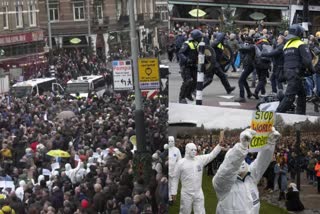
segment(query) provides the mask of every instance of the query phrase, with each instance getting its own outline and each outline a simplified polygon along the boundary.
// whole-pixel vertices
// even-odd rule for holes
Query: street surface
[[[234,102],[234,99],[238,97],[239,93],[238,80],[241,73],[239,72],[233,73],[229,71],[227,74],[231,86],[236,86],[236,88],[229,96],[226,92],[219,78],[215,74],[213,82],[203,91],[203,105],[207,106],[211,106],[233,108],[240,109],[255,110],[259,100],[253,99],[247,99],[247,102],[243,103]],[[181,76],[179,72],[180,70],[179,65],[175,62],[166,62],[169,66],[170,75],[169,76],[169,102],[174,103],[178,103],[179,97],[179,93],[182,82]],[[318,113],[314,111],[314,105],[311,103],[307,103],[307,115],[320,116],[319,111]],[[267,94],[271,93],[271,86],[269,80],[266,87]],[[188,102],[188,104],[195,105],[195,101],[191,102]],[[249,86],[251,85],[251,80],[248,80]],[[255,88],[250,88],[253,93]]]

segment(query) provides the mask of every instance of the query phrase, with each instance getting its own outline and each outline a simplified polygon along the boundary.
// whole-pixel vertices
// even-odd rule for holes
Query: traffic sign
[[[140,89],[159,89],[160,87],[159,68],[158,58],[141,58],[138,60],[139,74],[139,81]]]
[[[112,62],[113,72],[113,81],[114,89],[115,91],[126,90],[132,90],[133,88],[132,68],[130,59],[125,61],[114,61]]]

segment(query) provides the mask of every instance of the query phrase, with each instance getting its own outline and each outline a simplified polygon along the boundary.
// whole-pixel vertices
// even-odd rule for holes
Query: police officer
[[[235,89],[235,87],[231,87],[226,75],[225,75],[223,71],[222,66],[220,63],[224,56],[223,55],[224,48],[225,48],[223,44],[225,37],[225,33],[217,33],[216,38],[213,42],[212,46],[216,54],[216,59],[214,63],[214,65],[213,72],[207,72],[205,76],[204,82],[203,89],[209,85],[212,82],[214,74],[216,74],[219,78],[223,85],[228,95],[229,94]]]
[[[312,64],[312,57],[308,46],[301,41],[303,34],[304,28],[297,24],[293,24],[289,29],[289,34],[285,38],[287,41],[284,47],[284,76],[288,83],[284,97],[281,101],[277,109],[277,112],[284,113],[290,109],[295,100],[296,94],[298,97],[297,99],[296,114],[306,114],[306,92],[304,86],[304,77],[307,68],[310,72],[314,73],[314,68]]]
[[[181,88],[180,87],[179,102],[182,103],[187,103],[186,98],[187,98],[193,102],[192,93],[195,88],[197,79],[197,69],[198,53],[197,49],[199,42],[201,42],[203,35],[201,31],[196,29],[191,32],[188,41],[184,42],[179,52],[179,60],[182,72],[181,73],[182,79],[183,77],[183,82]]]

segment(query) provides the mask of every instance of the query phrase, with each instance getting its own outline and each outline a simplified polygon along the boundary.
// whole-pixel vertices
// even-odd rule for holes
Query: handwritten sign
[[[268,136],[271,131],[274,124],[275,118],[275,114],[274,112],[262,111],[258,111],[253,113],[251,124],[251,129],[255,130],[257,134],[253,137],[250,143],[249,148],[251,152],[259,151],[265,146],[267,145]]]

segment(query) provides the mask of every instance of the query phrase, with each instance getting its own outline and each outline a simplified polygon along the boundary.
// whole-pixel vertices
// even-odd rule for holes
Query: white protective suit
[[[23,180],[22,179],[19,183],[19,187],[16,189],[15,193],[18,198],[22,201],[23,201],[24,197],[24,189],[26,185],[26,182]]]
[[[182,186],[181,191],[180,214],[190,214],[193,208],[194,213],[199,214],[205,214],[204,201],[204,197],[202,189],[202,184],[203,168],[210,162],[220,153],[221,149],[220,145],[217,145],[210,154],[196,156],[197,150],[195,143],[188,143],[186,146],[186,153],[185,157],[178,162],[176,166],[173,180],[172,185],[172,195],[176,195],[178,187],[179,180],[181,179],[181,184]]]
[[[168,139],[169,143],[168,141],[169,151],[168,150],[169,169],[169,173],[168,171],[169,177],[168,185],[169,191],[169,201],[172,201],[172,195],[173,195],[171,191],[172,189],[172,184],[174,176],[175,167],[178,161],[182,158],[180,150],[176,147],[175,146],[175,141],[173,136],[169,136]]]
[[[74,185],[76,182],[76,175],[79,170],[80,170],[81,162],[82,161],[78,161],[78,164],[76,168],[72,169],[71,165],[68,162],[65,166],[65,172],[66,174]]]
[[[273,127],[273,131],[269,134],[268,143],[263,150],[259,152],[257,158],[249,165],[244,161],[246,156],[248,153],[248,146],[254,134],[255,136],[255,131],[248,129],[242,132],[240,136],[240,143],[238,143],[231,149],[227,153],[223,162],[220,166],[212,181],[218,198],[218,203],[216,211],[217,214],[258,214],[260,207],[260,200],[257,185],[271,161],[272,159],[275,147],[275,143],[279,140],[280,134]],[[243,178],[238,174],[243,173]]]

